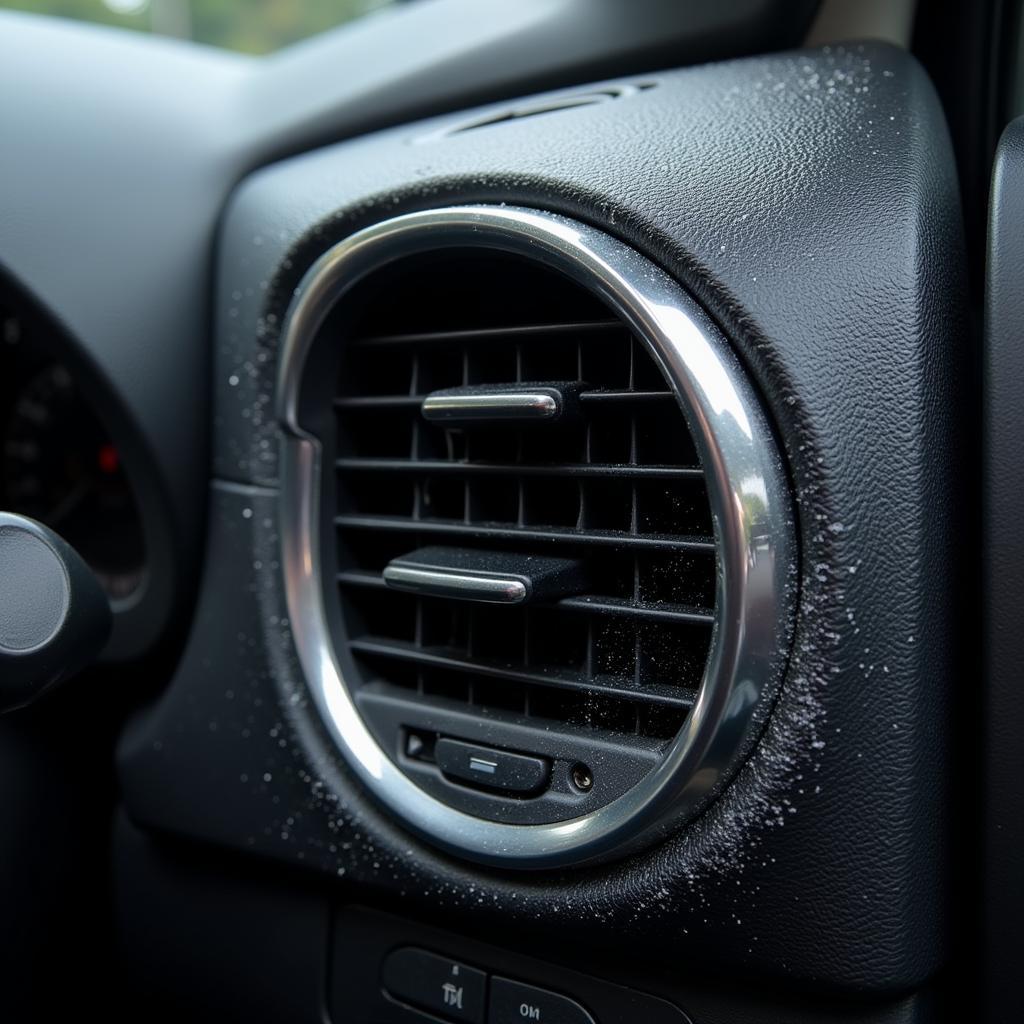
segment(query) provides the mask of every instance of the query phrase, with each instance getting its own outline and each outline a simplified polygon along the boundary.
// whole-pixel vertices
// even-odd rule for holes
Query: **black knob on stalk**
[[[93,661],[106,643],[111,627],[110,603],[95,576],[76,551],[48,527],[20,515],[0,512],[0,712],[27,705],[51,688],[63,682]]]

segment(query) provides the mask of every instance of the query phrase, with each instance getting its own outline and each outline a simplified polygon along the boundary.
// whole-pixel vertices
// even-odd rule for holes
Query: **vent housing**
[[[620,818],[618,839],[643,830],[627,806],[684,753],[691,779],[669,772],[684,793],[698,766],[725,774],[754,735],[750,709],[739,724],[727,706],[735,678],[724,664],[750,653],[734,646],[737,622],[723,630],[723,602],[737,597],[732,579],[751,575],[751,558],[760,559],[770,630],[745,638],[760,643],[750,694],[770,692],[770,667],[782,630],[777,527],[778,478],[764,480],[764,466],[778,467],[756,408],[738,407],[746,429],[758,428],[758,455],[745,469],[757,492],[760,551],[726,551],[712,511],[724,481],[706,478],[701,459],[720,447],[687,424],[707,422],[701,399],[739,401],[734,395],[701,396],[672,370],[673,351],[607,288],[587,251],[553,259],[512,221],[520,212],[549,231],[571,223],[537,214],[483,207],[451,213],[474,222],[474,229],[438,232],[438,213],[411,215],[375,229],[381,259],[342,244],[309,273],[287,327],[282,378],[284,419],[301,447],[320,461],[320,487],[292,538],[301,554],[316,552],[310,580],[288,586],[301,658],[303,625],[338,674],[310,682],[350,761],[367,763],[344,729],[355,729],[384,756],[369,773],[371,787],[399,812],[428,797],[435,812],[412,824],[444,844],[485,859],[542,863],[565,858],[540,833],[574,821]],[[471,566],[551,564],[574,566],[571,590],[506,608],[474,599],[394,590],[384,570],[425,550]],[[566,410],[552,420],[435,420],[424,415],[423,401],[434,393],[490,387],[499,395],[523,386],[566,396]],[[294,516],[302,463],[286,454],[285,515]],[[743,726],[709,763],[707,756],[723,717]],[[636,270],[640,258],[606,237],[583,228]],[[399,224],[413,231],[413,244],[396,245],[383,229]],[[530,759],[530,787],[516,789],[516,756]],[[678,304],[693,305],[667,278],[643,262]],[[713,329],[701,317],[690,340],[705,346]],[[474,764],[450,769],[450,751],[475,753]],[[531,857],[516,854],[512,834],[538,846]],[[338,691],[347,699],[344,728],[338,728]],[[286,537],[286,576],[296,566]],[[499,222],[482,233],[479,216]],[[481,828],[466,842],[467,821]],[[735,432],[736,416],[721,426]]]

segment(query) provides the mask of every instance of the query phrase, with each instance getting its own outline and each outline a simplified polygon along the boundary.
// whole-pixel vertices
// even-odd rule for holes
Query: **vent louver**
[[[400,691],[403,700],[460,702],[487,715],[554,728],[592,728],[657,740],[674,737],[695,697],[707,657],[714,608],[715,548],[702,470],[675,396],[645,345],[575,284],[542,269],[512,263],[507,257],[478,255],[445,259],[390,283],[385,308],[372,301],[343,347],[335,408],[338,420],[336,510],[338,569],[350,646],[373,693]],[[522,609],[494,608],[474,602],[405,595],[386,590],[381,573],[391,559],[436,541],[465,548],[583,559],[593,582],[587,592]],[[474,385],[567,380],[580,384],[580,414],[567,422],[447,425],[426,421],[420,407],[432,390]]]
[[[687,425],[684,394],[667,369],[665,352],[579,274],[525,245],[482,246],[479,229],[432,246],[428,240],[349,278],[343,302],[330,290],[306,300],[320,305],[316,329],[303,338],[305,371],[292,415],[320,440],[321,490],[318,514],[320,593],[324,632],[358,720],[399,774],[441,804],[484,825],[530,833],[622,805],[666,758],[678,757],[698,696],[709,686],[728,560],[719,549],[699,442]],[[434,838],[463,849],[470,843],[428,827]],[[773,537],[761,555],[774,585]],[[775,499],[774,490],[755,480],[759,498]]]

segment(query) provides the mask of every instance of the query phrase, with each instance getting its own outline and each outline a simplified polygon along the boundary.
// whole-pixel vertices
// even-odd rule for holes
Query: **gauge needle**
[[[46,524],[52,528],[61,522],[82,500],[88,492],[88,485],[82,482],[67,494],[61,500],[45,518]]]

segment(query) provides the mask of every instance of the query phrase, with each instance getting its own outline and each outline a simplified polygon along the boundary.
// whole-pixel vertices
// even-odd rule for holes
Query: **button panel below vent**
[[[332,512],[342,628],[360,682],[355,700],[383,747],[423,786],[442,799],[498,820],[533,822],[568,818],[616,798],[655,765],[663,745],[675,736],[693,705],[706,663],[714,618],[716,555],[704,476],[678,400],[646,345],[596,299],[560,275],[507,257],[447,254],[443,259],[383,272],[357,315],[323,328],[338,352]],[[517,608],[396,592],[385,585],[384,571],[422,548],[494,559],[493,552],[571,561],[587,569],[586,591]],[[412,758],[406,753],[409,731],[438,740],[449,738],[533,753],[554,761],[549,789],[527,800],[502,797],[444,775],[429,757],[430,741]],[[433,418],[429,397],[515,390],[524,386],[572,396],[573,412],[550,421]],[[572,771],[584,763],[594,783],[585,793],[572,783]]]

